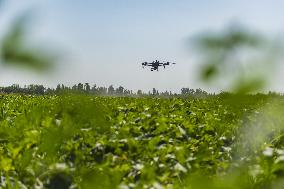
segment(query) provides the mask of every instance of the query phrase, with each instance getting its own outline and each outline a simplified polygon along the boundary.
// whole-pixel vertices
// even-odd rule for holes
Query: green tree
[[[77,88],[77,90],[82,91],[84,90],[84,85],[82,83],[78,83]]]
[[[108,93],[109,95],[113,95],[115,91],[115,90],[113,86],[114,85],[110,85],[108,88]]]
[[[90,83],[85,83],[85,88],[86,92],[90,92],[91,88],[89,84]]]

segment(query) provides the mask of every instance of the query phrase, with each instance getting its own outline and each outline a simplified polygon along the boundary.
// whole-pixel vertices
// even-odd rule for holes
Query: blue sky
[[[213,1],[209,0],[142,0],[86,0],[82,1],[58,0],[6,0],[0,9],[0,34],[4,33],[15,17],[31,10],[33,16],[29,38],[36,43],[52,46],[63,54],[55,73],[42,75],[12,68],[2,68],[0,79],[0,84],[5,85],[15,83],[25,84],[34,83],[42,83],[49,86],[55,86],[58,82],[70,85],[80,82],[87,82],[94,84],[108,86],[112,84],[116,86],[121,85],[133,90],[142,89],[146,91],[154,87],[163,90],[172,90],[177,91],[182,87],[204,87],[196,79],[196,71],[199,66],[195,60],[194,55],[185,45],[188,38],[200,32],[208,30],[216,31],[220,30],[233,22],[243,23],[253,29],[270,36],[278,35],[284,31],[283,13],[284,1],[280,0],[247,1],[243,0],[217,0]],[[140,63],[146,61],[151,61],[155,59],[178,62],[177,65],[157,73],[150,72],[141,68]],[[275,87],[279,91],[277,83]]]

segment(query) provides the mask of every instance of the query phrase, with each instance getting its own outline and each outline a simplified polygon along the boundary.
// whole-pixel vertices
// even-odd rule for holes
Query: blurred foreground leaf
[[[55,57],[50,54],[45,50],[40,48],[33,48],[27,45],[30,44],[26,40],[26,36],[27,36],[26,32],[27,20],[28,16],[22,16],[16,20],[12,27],[4,37],[1,48],[1,57],[2,61],[1,62],[8,65],[12,65],[24,67],[40,71],[43,71],[51,67],[55,60]]]
[[[197,44],[198,48],[203,49],[201,50],[216,51],[222,50],[226,51],[230,51],[236,48],[244,46],[258,46],[262,44],[262,37],[257,34],[253,33],[252,33],[241,27],[235,26],[229,28],[223,32],[219,33],[207,33],[197,37]]]
[[[200,71],[201,80],[206,83],[210,81],[216,82],[219,81],[224,81],[229,82],[229,89],[231,89],[237,93],[249,93],[258,91],[264,88],[270,73],[277,62],[281,53],[282,47],[279,41],[273,41],[255,32],[251,32],[243,27],[237,26],[232,26],[218,33],[205,33],[194,38],[194,44],[199,53],[201,60],[203,64]]]
[[[265,79],[263,78],[250,78],[252,79],[247,79],[245,80],[239,79],[235,85],[234,87],[234,91],[238,92],[236,93],[244,94],[252,92],[256,92],[260,89],[264,88],[265,84]]]

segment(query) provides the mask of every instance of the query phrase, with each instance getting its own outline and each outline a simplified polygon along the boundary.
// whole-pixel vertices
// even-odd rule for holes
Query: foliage
[[[51,68],[56,59],[56,57],[50,53],[47,52],[51,51],[46,49],[31,46],[28,41],[27,34],[27,25],[29,16],[30,15],[26,14],[16,19],[7,33],[3,38],[0,45],[0,63],[8,65],[14,65],[18,67],[22,67],[27,68],[38,71],[47,71],[47,69]]]
[[[195,90],[194,89],[184,88],[181,89],[181,94],[175,93],[168,91],[160,92],[153,87],[153,92],[145,93],[141,90],[134,92],[125,88],[121,86],[115,89],[112,84],[108,88],[104,87],[98,87],[96,84],[91,87],[89,83],[84,84],[80,83],[71,87],[62,84],[58,84],[56,88],[46,88],[42,85],[36,85],[32,84],[30,85],[26,85],[23,87],[17,84],[12,84],[14,85],[4,87],[0,87],[0,92],[8,94],[12,93],[21,94],[42,95],[46,94],[49,95],[69,93],[78,94],[88,94],[106,96],[106,95],[111,96],[128,96],[135,97],[133,96],[144,97],[148,96],[155,97],[175,97],[179,96],[186,97],[190,96],[199,97],[205,97],[215,95],[208,93],[200,88]]]
[[[280,40],[271,39],[261,35],[256,32],[250,31],[244,27],[239,25],[233,25],[227,28],[223,31],[216,33],[205,33],[197,35],[194,39],[192,44],[199,53],[200,57],[201,67],[199,75],[201,80],[206,83],[214,82],[214,87],[218,83],[227,82],[226,90],[230,90],[239,93],[247,93],[259,91],[265,88],[272,73],[282,54],[283,47]]]
[[[283,120],[279,112],[283,112],[284,98],[276,95],[232,95],[223,93],[218,96],[203,98],[140,98],[118,97],[100,97],[84,95],[37,96],[25,95],[0,95],[0,162],[1,186],[6,188],[74,188],[209,188],[259,188],[275,188],[282,183],[283,167],[283,128],[281,127]]]

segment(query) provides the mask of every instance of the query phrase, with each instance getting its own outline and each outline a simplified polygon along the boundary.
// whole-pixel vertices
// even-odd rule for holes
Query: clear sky
[[[79,82],[108,86],[112,84],[116,87],[120,85],[133,90],[141,89],[147,91],[154,87],[161,90],[169,90],[178,91],[183,87],[197,88],[202,86],[196,79],[196,71],[199,66],[195,60],[193,54],[187,47],[186,41],[190,37],[200,32],[208,30],[220,30],[232,22],[239,22],[263,33],[271,36],[281,34],[284,30],[284,0],[229,0],[134,0],[86,0],[82,1],[68,0],[5,0],[0,9],[0,37],[4,33],[15,17],[31,10],[33,16],[29,38],[43,46],[52,46],[61,53],[62,57],[53,74],[38,74],[12,68],[1,67],[0,74],[0,85],[6,85],[16,83],[22,84],[38,83],[53,87],[59,82],[70,86]],[[151,72],[147,69],[141,69],[141,62],[156,60],[173,61],[178,63],[159,72]],[[280,76],[274,87],[278,90],[282,90],[280,85],[283,81]]]

